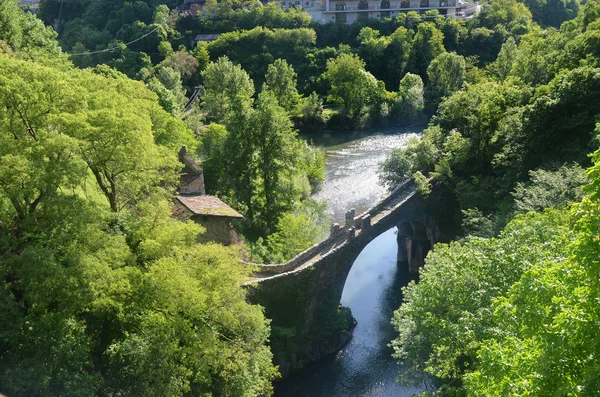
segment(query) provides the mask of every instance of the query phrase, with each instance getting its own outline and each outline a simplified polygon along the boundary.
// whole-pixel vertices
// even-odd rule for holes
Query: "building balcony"
[[[434,3],[430,3],[426,6],[419,4],[411,4],[407,8],[400,5],[390,5],[390,7],[382,7],[378,5],[369,6],[368,8],[353,6],[334,7],[336,6],[330,3],[330,10],[323,10],[324,13],[345,13],[356,12],[360,13],[382,11],[400,11],[423,10],[446,9],[457,8],[456,1],[447,1],[449,2]]]

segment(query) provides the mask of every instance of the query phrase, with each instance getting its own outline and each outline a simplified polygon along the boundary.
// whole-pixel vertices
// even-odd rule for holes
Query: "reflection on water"
[[[321,200],[327,200],[329,207],[329,214],[335,222],[343,223],[345,212],[354,207],[358,215],[382,198],[386,192],[384,187],[380,185],[378,177],[378,165],[392,149],[403,146],[410,137],[421,133],[421,128],[413,128],[411,129],[401,129],[374,131],[367,133],[346,133],[310,135],[306,138],[326,150],[326,159],[325,180],[322,188],[314,197]]]
[[[390,322],[394,310],[398,308],[402,299],[401,289],[410,279],[405,266],[396,266],[397,247],[395,230],[389,230],[377,238],[366,247],[357,258],[349,274],[343,291],[342,304],[350,308],[358,323],[354,331],[352,340],[338,353],[317,362],[279,384],[276,384],[276,397],[307,396],[355,397],[366,396],[409,396],[425,389],[416,387],[404,387],[394,382],[401,368],[391,356],[392,350],[387,345],[396,335]]]

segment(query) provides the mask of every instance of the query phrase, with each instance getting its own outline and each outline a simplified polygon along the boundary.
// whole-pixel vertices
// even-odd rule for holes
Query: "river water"
[[[343,222],[345,212],[354,207],[357,215],[374,204],[386,194],[386,189],[379,183],[378,172],[379,165],[394,148],[402,147],[411,136],[416,136],[421,133],[421,128],[406,128],[404,129],[390,129],[366,132],[350,132],[324,133],[317,136],[313,135],[306,137],[315,145],[323,148],[326,152],[325,180],[320,191],[313,196],[315,199],[328,201],[329,214],[335,222]]]
[[[409,396],[424,389],[419,386],[411,387],[401,386],[394,381],[402,369],[391,356],[393,350],[387,346],[396,335],[390,322],[394,310],[398,308],[402,300],[401,287],[407,284],[410,279],[405,266],[398,266],[396,259],[397,254],[396,229],[391,229],[374,240],[358,256],[348,276],[340,303],[350,308],[358,323],[354,331],[352,340],[338,353],[327,357],[311,365],[276,385],[275,397],[314,397]],[[312,139],[314,144],[326,149],[326,177],[321,191],[315,197],[328,201],[330,214],[335,221],[343,223],[345,210],[355,208],[358,214],[375,203],[387,193],[379,183],[377,173],[378,165],[392,149],[403,146],[409,137],[420,133],[421,129],[396,129],[360,133],[324,135]]]

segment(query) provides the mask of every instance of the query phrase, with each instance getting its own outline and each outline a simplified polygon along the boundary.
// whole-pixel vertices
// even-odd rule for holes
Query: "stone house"
[[[200,12],[201,14],[205,1],[206,0],[184,0],[184,4],[175,8],[179,13],[183,15],[187,15],[196,16]]]
[[[242,215],[215,196],[206,195],[203,170],[187,152],[184,145],[179,153],[179,159],[184,165],[180,174],[180,185],[178,193],[174,200],[173,212],[175,217],[183,221],[190,219],[206,228],[206,232],[198,236],[197,241],[201,243],[210,242],[216,242],[225,245],[238,244],[239,239],[231,224],[232,220],[243,219]]]

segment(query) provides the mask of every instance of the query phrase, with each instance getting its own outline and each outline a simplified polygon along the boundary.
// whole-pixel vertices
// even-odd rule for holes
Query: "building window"
[[[367,12],[362,12],[357,14],[357,21],[363,22],[368,20],[369,18],[369,13]]]
[[[382,20],[386,18],[390,18],[391,16],[390,12],[388,11],[382,11],[380,17],[381,21]]]
[[[448,7],[448,0],[439,0],[439,6],[442,7]]]
[[[341,11],[346,10],[346,6],[345,2],[341,1],[342,2],[336,2],[335,6],[335,10],[337,11]]]
[[[402,0],[401,3],[401,8],[410,8],[410,0]]]
[[[390,0],[382,0],[381,3],[381,9],[386,10],[391,8],[390,5]]]
[[[361,10],[365,10],[369,8],[369,5],[367,0],[359,0],[358,5],[358,9]]]
[[[346,20],[347,14],[345,13],[338,13],[335,15],[336,23],[345,24],[346,24]]]
[[[421,8],[425,8],[429,7],[429,0],[420,0],[420,6]]]

